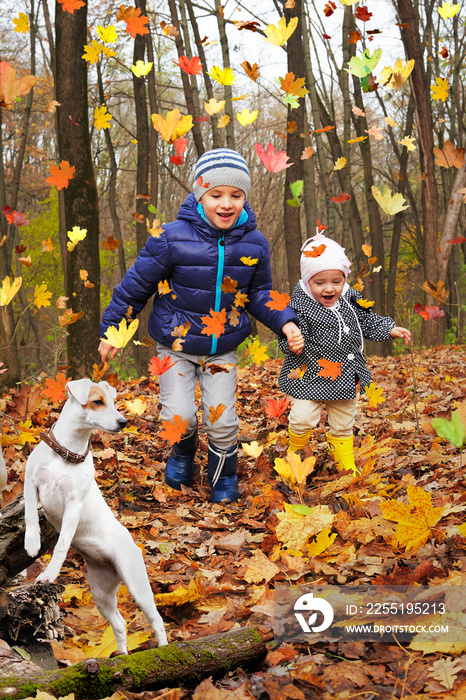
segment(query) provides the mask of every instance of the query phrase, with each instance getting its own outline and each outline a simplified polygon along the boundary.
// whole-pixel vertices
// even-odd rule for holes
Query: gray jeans
[[[197,416],[196,387],[199,382],[203,415],[203,424],[209,440],[219,449],[226,450],[237,442],[239,423],[235,408],[236,396],[236,369],[237,357],[235,351],[205,357],[181,352],[174,352],[170,347],[157,343],[157,353],[160,359],[168,355],[176,364],[159,377],[160,399],[162,406],[160,418],[171,421],[175,415],[179,415],[183,420],[188,419],[187,436],[197,427],[198,421]],[[226,407],[218,418],[212,416],[213,423],[209,418],[210,409],[215,410],[221,403]]]

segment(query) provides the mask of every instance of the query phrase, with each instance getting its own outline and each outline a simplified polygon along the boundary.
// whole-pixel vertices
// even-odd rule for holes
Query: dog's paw
[[[54,571],[49,571],[50,567],[47,567],[43,572],[36,577],[35,582],[36,583],[53,583],[57,577],[58,573],[54,575]]]
[[[41,540],[40,537],[40,532],[34,532],[26,531],[25,540],[24,546],[26,551],[29,556],[34,557],[37,555],[40,549]]]

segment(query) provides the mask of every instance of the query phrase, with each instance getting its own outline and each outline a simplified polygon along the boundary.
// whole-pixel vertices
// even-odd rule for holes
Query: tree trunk
[[[100,300],[99,218],[98,197],[91,152],[88,115],[87,64],[82,58],[83,47],[87,42],[87,4],[72,13],[64,11],[60,3],[56,1],[55,14],[56,42],[55,69],[57,101],[62,105],[58,109],[58,133],[60,161],[66,161],[75,168],[74,175],[64,191],[66,231],[70,231],[75,226],[88,230],[86,236],[72,251],[67,253],[67,279],[66,292],[73,312],[82,312],[83,316],[75,323],[68,326],[67,352],[70,375],[74,378],[91,375],[93,364],[99,362],[97,350],[99,344]],[[86,287],[80,276],[80,270],[86,270],[92,287]]]
[[[0,694],[4,700],[16,700],[34,695],[37,689],[59,697],[73,693],[76,699],[98,699],[110,696],[118,690],[129,690],[133,692],[140,692],[145,689],[155,689],[169,686],[190,685],[198,683],[203,677],[214,676],[219,677],[262,658],[267,650],[264,642],[256,630],[247,627],[225,633],[209,636],[186,642],[181,642],[156,649],[136,653],[129,656],[124,655],[111,659],[89,659],[58,671],[32,672],[28,679],[20,682],[14,674],[0,678]]]
[[[225,26],[225,22],[222,13],[222,6],[219,0],[215,0],[215,9],[220,39],[224,69],[230,67],[230,62],[228,42]],[[226,126],[226,144],[228,148],[235,150],[235,143],[232,98],[232,89],[231,85],[224,85],[225,113],[230,117],[230,121]]]

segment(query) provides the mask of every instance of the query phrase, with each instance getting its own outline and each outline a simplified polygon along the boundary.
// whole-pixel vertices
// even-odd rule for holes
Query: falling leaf
[[[188,419],[183,420],[180,415],[174,415],[173,421],[161,419],[162,428],[159,432],[159,436],[163,439],[167,439],[170,445],[179,442],[182,437],[186,432],[188,424]]]
[[[438,12],[440,16],[444,19],[452,18],[458,13],[460,8],[460,4],[453,5],[445,1],[442,6],[438,8]]]
[[[321,376],[326,378],[330,378],[333,382],[338,376],[341,376],[341,368],[343,363],[330,361],[325,358],[318,359],[318,363],[321,368],[317,376]]]
[[[391,190],[386,186],[383,193],[375,186],[372,186],[371,190],[373,195],[377,202],[386,215],[393,215],[408,208],[411,205],[405,205],[405,201],[406,201],[401,193],[392,194]]]
[[[161,359],[156,356],[152,357],[148,365],[149,373],[151,377],[155,377],[159,376],[167,371],[172,367],[178,363],[176,361],[172,362],[171,358],[167,355]]]
[[[365,130],[365,133],[367,133],[374,138],[375,141],[378,141],[383,140],[384,136],[382,132],[382,127],[380,127],[372,126],[369,130]]]
[[[436,285],[428,281],[424,282],[421,288],[429,295],[436,299],[440,302],[446,302],[450,291],[446,290],[445,283],[440,280]]]
[[[52,293],[47,291],[47,283],[42,283],[39,285],[35,285],[34,296],[34,304],[38,309],[42,307],[47,307],[51,305],[50,300]]]
[[[346,166],[347,162],[347,159],[344,157],[339,157],[336,162],[333,169],[337,171],[342,169]]]
[[[43,397],[50,399],[54,403],[58,403],[64,400],[65,396],[65,390],[66,384],[71,380],[71,376],[67,378],[65,374],[60,371],[55,378],[48,378],[45,380],[46,388],[42,393]]]
[[[332,1],[334,0],[329,0],[329,2],[324,6],[324,10],[323,11],[325,16],[328,17],[332,16],[336,8],[336,4]]]
[[[124,348],[135,333],[139,324],[139,319],[134,319],[128,326],[126,319],[124,318],[119,322],[118,328],[114,326],[110,326],[106,331],[102,340],[115,348]]]
[[[83,312],[73,313],[72,309],[66,309],[63,315],[58,317],[59,322],[61,327],[63,328],[74,323],[78,320],[83,316]]]
[[[260,75],[259,67],[258,66],[255,62],[252,66],[248,61],[244,61],[241,65],[241,66],[244,70],[248,76],[250,78],[255,82],[256,82]]]
[[[201,321],[204,327],[202,328],[201,333],[209,336],[214,335],[217,337],[223,333],[225,329],[225,323],[227,322],[226,309],[222,309],[221,311],[217,312],[210,308],[210,315],[202,316]]]
[[[62,104],[55,100],[51,100],[47,105],[45,109],[46,109],[47,112],[51,113],[55,113],[58,106],[62,106],[60,105]]]
[[[253,266],[257,264],[258,260],[257,258],[255,259],[254,259],[250,257],[241,257],[240,260],[244,264],[248,266]]]
[[[348,63],[348,68],[344,68],[344,70],[360,78],[362,78],[370,74],[376,67],[382,55],[382,50],[380,49],[375,50],[372,57],[368,49],[366,49],[363,53],[361,58],[354,55]]]
[[[4,107],[8,109],[12,109],[17,98],[21,97],[29,93],[36,81],[36,77],[29,74],[23,75],[16,79],[16,69],[9,65],[5,60],[0,63],[0,107]]]
[[[153,66],[153,62],[145,62],[139,59],[136,63],[131,65],[131,69],[133,73],[136,77],[141,77],[148,74],[151,70]]]
[[[362,307],[363,308],[369,308],[373,306],[375,302],[374,301],[370,301],[366,299],[358,299],[357,301],[358,305]]]
[[[350,30],[349,35],[350,33],[350,42],[349,40],[350,45],[358,44],[356,43],[361,40],[362,40],[362,36],[359,30]]]
[[[120,242],[116,239],[110,234],[109,234],[105,240],[100,243],[101,247],[103,250],[107,250],[112,251],[116,250],[120,244]]]
[[[268,359],[270,358],[267,354],[267,346],[261,345],[260,341],[256,338],[253,342],[248,345],[248,351],[252,361],[255,364],[260,365]]]
[[[257,117],[259,112],[257,111],[250,111],[246,108],[241,111],[241,112],[236,114],[238,120],[242,126],[245,126],[253,123]]]
[[[329,198],[334,202],[336,203],[340,203],[351,200],[351,195],[350,195],[346,193],[341,193],[340,195],[333,197]]]
[[[279,21],[277,26],[271,24],[267,26],[265,30],[266,40],[267,41],[275,46],[283,46],[296,29],[298,22],[298,17],[292,17],[288,25],[284,16],[282,16]]]
[[[76,169],[75,166],[70,166],[69,162],[62,160],[59,166],[51,166],[50,169],[51,176],[45,179],[52,186],[56,186],[57,190],[68,187],[69,182],[73,177]]]
[[[318,246],[313,246],[309,249],[303,251],[303,255],[306,257],[312,258],[316,258],[323,254],[327,247],[325,244],[321,244]]]
[[[220,418],[224,411],[226,407],[224,404],[220,404],[215,407],[214,406],[210,406],[209,410],[208,419],[212,426],[219,418]]]
[[[279,399],[268,399],[266,403],[265,411],[267,416],[270,418],[278,418],[284,414],[288,407],[289,403],[288,397],[284,396]]]
[[[365,117],[366,115],[364,111],[363,111],[355,105],[352,108],[352,112],[357,116],[361,117]]]
[[[230,120],[230,116],[227,114],[226,114],[222,116],[218,121],[217,127],[220,128],[224,128],[229,124]]]
[[[367,404],[371,407],[376,408],[379,403],[385,402],[385,398],[383,396],[383,390],[381,387],[377,387],[375,383],[372,381],[366,389],[366,395],[369,400]]]
[[[284,169],[289,167],[294,164],[286,162],[290,159],[284,151],[279,151],[275,154],[275,148],[270,142],[267,146],[267,152],[261,144],[256,143],[255,148],[257,155],[268,170],[273,173],[279,172]]]
[[[359,136],[359,137],[352,139],[350,139],[346,142],[349,143],[349,144],[362,142],[368,138],[367,136]]]
[[[398,124],[397,123],[394,119],[390,117],[386,117],[384,120],[388,126],[390,126],[393,128],[398,128]]]
[[[159,238],[160,236],[164,231],[163,227],[161,226],[161,222],[159,219],[155,219],[151,227],[148,219],[146,219],[146,228],[149,234],[155,238]]]
[[[48,252],[52,252],[55,248],[50,237],[47,239],[43,239],[41,243],[41,248],[44,253]]]
[[[431,424],[434,429],[439,436],[447,440],[456,447],[461,449],[466,443],[466,402],[460,403],[457,409],[451,412],[451,420],[440,417],[432,419]]]
[[[133,10],[131,12],[122,18],[126,25],[126,32],[130,34],[134,39],[138,35],[144,35],[149,33],[149,28],[145,25],[149,23],[149,18],[145,15],[141,15],[141,8],[125,8]]]
[[[414,151],[416,150],[416,146],[414,144],[414,138],[412,138],[408,136],[407,136],[397,142],[406,147],[408,151]]]
[[[235,26],[239,31],[244,30],[248,30],[254,32],[256,32],[258,27],[260,26],[260,23],[256,21],[235,21],[233,22]]]
[[[290,371],[287,377],[291,379],[301,379],[304,375],[306,372],[308,368],[306,364],[301,365],[303,366],[294,369]]]
[[[280,311],[285,309],[288,305],[290,301],[290,296],[286,293],[280,293],[272,289],[270,292],[271,301],[266,302],[266,306],[274,310]]]
[[[465,160],[465,151],[464,147],[456,149],[452,141],[448,140],[444,144],[443,149],[435,148],[432,150],[436,156],[436,164],[441,167],[454,167],[458,169],[462,168]]]
[[[310,92],[304,87],[305,78],[295,78],[294,72],[288,72],[284,78],[279,78],[280,84],[281,89],[287,94],[293,95],[297,97],[303,97]]]
[[[104,43],[115,43],[118,38],[118,34],[116,29],[114,25],[110,25],[105,27],[99,24],[96,28],[97,33],[100,39]]]
[[[235,76],[232,67],[227,67],[222,69],[218,66],[213,66],[210,72],[207,72],[215,81],[222,85],[232,85],[235,80]]]
[[[408,60],[404,66],[403,65],[402,59],[398,59],[392,69],[390,66],[385,67],[379,77],[380,82],[386,87],[394,89],[400,89],[409,77],[414,67],[415,62],[414,59]]]
[[[443,516],[444,509],[432,507],[432,495],[419,487],[409,484],[407,490],[409,505],[395,500],[386,501],[380,504],[384,519],[395,521],[397,525],[393,541],[393,545],[417,552],[420,547],[424,545],[433,534],[432,529]]]
[[[91,44],[84,45],[84,52],[81,57],[86,61],[88,61],[91,65],[96,64],[103,50],[103,46],[96,41],[97,40],[92,40]]]
[[[28,16],[24,13],[20,11],[18,18],[14,18],[13,21],[15,27],[14,31],[18,33],[23,33],[27,34],[30,29]]]
[[[209,115],[213,115],[218,113],[224,109],[226,103],[225,100],[216,100],[215,98],[211,98],[208,103],[204,102],[204,107],[206,111]]]
[[[109,123],[112,118],[111,114],[107,112],[107,108],[104,104],[103,106],[95,108],[94,117],[94,125],[98,130],[102,129],[106,129],[110,127]]]
[[[194,56],[190,59],[187,58],[187,56],[179,56],[179,62],[174,61],[175,65],[177,65],[185,72],[190,75],[198,75],[202,73],[202,64],[200,60],[199,56]]]
[[[321,133],[330,131],[334,129],[336,127],[333,125],[328,125],[322,128],[316,129],[314,133]]]
[[[74,14],[74,11],[84,6],[86,3],[81,0],[57,0],[62,6],[62,10],[69,12],[70,14]]]
[[[355,13],[355,18],[361,21],[366,22],[370,20],[370,19],[373,15],[373,13],[369,12],[366,6],[358,6],[358,7]]]
[[[84,240],[87,234],[87,229],[82,229],[78,226],[74,226],[73,229],[67,232],[67,235],[70,240],[67,243],[67,248],[69,252],[72,252],[77,245],[80,241]]]
[[[177,108],[167,113],[165,118],[159,114],[152,114],[151,116],[154,128],[158,131],[163,139],[168,143],[173,143],[179,138],[189,131],[193,126],[193,120],[191,115],[182,116],[179,110]]]
[[[438,77],[435,84],[431,86],[432,95],[432,99],[437,100],[442,100],[443,103],[448,97],[449,86],[447,80],[442,78]]]
[[[172,25],[168,25],[165,21],[161,21],[160,23],[160,27],[161,27],[165,35],[173,38],[179,35],[179,31],[173,26]]]
[[[22,277],[16,277],[12,283],[9,276],[8,276],[3,279],[3,281],[0,290],[0,306],[7,306],[12,300],[16,294],[19,290],[22,284]]]
[[[301,156],[301,159],[304,160],[311,158],[314,155],[315,151],[313,147],[310,146],[305,148]]]

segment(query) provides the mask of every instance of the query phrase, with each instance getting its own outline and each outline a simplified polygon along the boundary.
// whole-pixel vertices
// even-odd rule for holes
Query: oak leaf
[[[311,158],[314,154],[315,153],[315,149],[311,146],[304,148],[302,155],[301,154],[301,159],[303,160]]]
[[[217,312],[212,309],[210,311],[210,315],[208,315],[201,317],[201,321],[204,327],[201,331],[201,333],[209,336],[214,335],[217,337],[223,333],[225,329],[225,324],[227,321],[226,310],[225,308]]]
[[[217,128],[225,128],[231,120],[229,115],[227,114],[225,114],[219,119],[217,124]]]
[[[189,131],[193,126],[193,120],[191,115],[187,115],[181,116],[180,110],[176,108],[174,110],[167,112],[166,117],[156,113],[151,115],[154,128],[158,131],[163,139],[168,143],[173,143],[179,138]]]
[[[285,309],[288,305],[290,301],[290,296],[286,293],[280,293],[274,290],[270,290],[271,301],[264,304],[271,309],[280,311]]]
[[[161,419],[162,428],[159,432],[159,436],[168,441],[170,445],[179,442],[186,431],[188,423],[188,419],[183,420],[180,415],[174,415],[173,421]]]
[[[321,376],[326,378],[330,378],[333,382],[338,376],[341,376],[341,367],[343,363],[330,361],[324,358],[318,360],[318,364],[320,365],[321,369],[316,376]]]
[[[74,176],[76,168],[70,165],[68,161],[62,160],[59,166],[51,166],[50,171],[51,175],[45,180],[52,186],[56,186],[57,190],[68,187],[69,182]]]
[[[233,306],[232,306],[230,311],[228,314],[228,320],[230,324],[234,327],[238,325],[240,317],[240,312],[239,312],[237,307]]]
[[[419,487],[409,484],[407,490],[409,503],[407,504],[394,500],[386,501],[380,505],[384,519],[395,521],[397,525],[392,544],[415,552],[429,540],[433,535],[432,529],[443,516],[444,508],[436,508],[432,506],[432,495]]]

